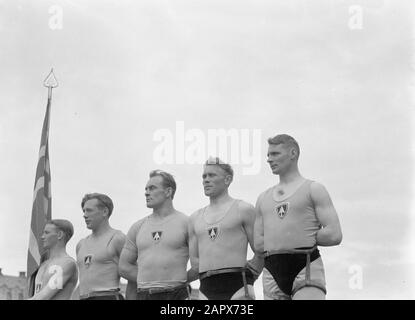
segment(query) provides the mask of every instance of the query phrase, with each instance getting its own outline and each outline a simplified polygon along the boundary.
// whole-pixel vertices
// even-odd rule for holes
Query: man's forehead
[[[146,187],[154,186],[158,186],[162,185],[163,179],[161,176],[153,176],[155,177],[151,177],[148,182],[147,181]]]
[[[204,168],[203,173],[222,173],[226,172],[219,166],[214,164],[207,164],[209,165],[204,165]]]
[[[84,204],[84,207],[94,207],[98,205],[99,201],[100,200],[93,198],[95,199],[91,199],[87,200]]]
[[[45,226],[44,230],[49,231],[55,231],[57,229],[55,225],[50,223],[47,223]]]
[[[286,146],[285,145],[281,143],[282,144],[269,144],[268,151],[277,151],[284,150]]]

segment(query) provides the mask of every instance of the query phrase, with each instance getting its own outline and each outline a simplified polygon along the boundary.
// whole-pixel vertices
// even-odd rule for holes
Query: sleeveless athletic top
[[[310,193],[310,185],[314,181],[306,180],[293,194],[284,200],[279,201],[274,197],[275,187],[270,188],[261,194],[258,199],[256,207],[262,215],[264,224],[264,251],[277,250],[288,250],[298,248],[313,247],[316,243],[316,233],[320,228],[320,224],[316,216],[313,202]]]
[[[168,253],[175,252],[175,256],[174,263],[180,263],[184,273],[183,277],[186,277],[186,267],[189,257],[187,220],[188,218],[184,213],[174,213],[157,223],[148,216],[136,222],[130,229],[127,235],[127,239],[124,248],[137,252],[138,257],[137,262],[138,269],[137,280],[138,287],[142,288],[149,287],[164,287],[175,286],[184,283],[185,279],[174,279],[146,282],[142,280],[140,270],[149,269],[149,258],[153,265],[158,257],[163,261]]]
[[[235,200],[231,207],[224,217],[213,223],[206,222],[205,213],[207,207],[202,208],[195,213],[194,226],[194,230],[198,241],[199,253],[199,273],[225,268],[233,268],[244,267],[246,263],[247,247],[248,241],[245,230],[243,229],[242,222],[238,208],[241,200]]]
[[[77,257],[77,262],[79,269],[79,279],[80,295],[84,295],[92,292],[99,291],[115,290],[119,288],[120,278],[118,271],[118,261],[115,261],[108,251],[108,245],[116,234],[122,231],[114,230],[103,236],[98,243],[91,243],[91,236],[81,240]]]
[[[57,280],[52,279],[52,277],[59,277],[59,271],[56,265],[54,265],[52,261],[49,260],[43,263],[46,263],[39,269],[38,273],[35,278],[35,294],[42,290],[44,287],[48,285],[50,280],[52,285],[57,285],[59,282],[58,278]],[[58,291],[52,299],[70,299],[70,298],[77,283],[78,279],[78,274],[77,269],[69,280],[66,283],[60,291]],[[72,263],[76,263],[74,259],[69,256],[65,256],[59,260],[65,259],[71,261]],[[50,274],[51,276],[48,281],[48,282],[44,282],[42,278],[43,278],[45,274]]]

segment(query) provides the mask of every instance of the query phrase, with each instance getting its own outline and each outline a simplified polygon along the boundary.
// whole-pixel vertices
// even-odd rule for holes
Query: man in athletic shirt
[[[123,300],[123,296],[120,293],[120,277],[118,267],[119,258],[125,242],[125,236],[121,231],[113,229],[109,223],[109,218],[113,211],[113,201],[106,195],[98,193],[86,194],[82,200],[81,204],[87,228],[92,231],[91,235],[81,240],[76,246],[77,260],[80,274],[79,291],[81,300]]]
[[[33,296],[28,300],[69,300],[78,280],[78,274],[75,260],[66,253],[66,245],[74,233],[73,226],[69,221],[61,219],[47,221],[41,239],[46,250],[48,250],[49,258],[41,264],[35,279],[35,291]]]
[[[188,275],[186,269],[189,258],[188,239],[188,217],[173,207],[173,200],[176,190],[176,183],[172,175],[160,170],[150,172],[150,178],[145,188],[146,206],[154,211],[149,215],[133,224],[127,235],[127,239],[120,258],[120,271],[122,276],[131,281],[137,281],[137,300],[184,300],[190,298],[190,287],[188,283]],[[190,280],[195,278],[189,274]]]
[[[219,158],[211,158],[205,163],[202,177],[205,196],[209,197],[210,201],[209,205],[197,211],[191,216],[189,225],[190,247],[190,257],[192,268],[198,272],[200,280],[199,299],[204,300],[248,300],[255,299],[253,284],[263,269],[263,259],[260,253],[254,251],[253,233],[255,218],[255,207],[241,200],[236,200],[229,196],[228,189],[233,179],[233,170],[231,166],[222,162]],[[252,260],[247,262],[247,252],[248,242],[255,254]]]
[[[279,176],[279,184],[268,189],[259,196],[256,204],[257,214],[255,225],[255,245],[258,251],[265,251],[265,266],[263,274],[264,300],[305,299],[325,299],[326,289],[323,263],[316,245],[325,246],[339,245],[343,237],[338,217],[330,197],[324,186],[319,183],[303,178],[298,169],[298,161],[300,150],[297,141],[289,135],[281,134],[269,139],[268,160],[272,173]]]

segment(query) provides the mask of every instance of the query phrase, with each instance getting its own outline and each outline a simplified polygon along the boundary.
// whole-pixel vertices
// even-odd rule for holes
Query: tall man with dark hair
[[[184,300],[190,298],[190,288],[186,269],[189,258],[188,239],[188,217],[173,207],[173,200],[176,190],[176,183],[172,175],[160,170],[150,172],[150,178],[145,188],[145,194],[147,207],[152,209],[153,213],[134,223],[128,232],[127,239],[120,258],[120,271],[122,276],[131,281],[137,281],[137,300]]]
[[[123,296],[120,293],[120,277],[118,267],[119,258],[125,242],[125,236],[121,231],[113,229],[109,223],[109,219],[113,211],[113,201],[106,195],[98,193],[86,194],[82,200],[81,204],[87,228],[92,231],[91,235],[81,240],[76,247],[77,259],[80,275],[79,287],[81,300],[122,300]]]
[[[279,176],[279,183],[263,192],[258,198],[256,206],[257,210],[257,217],[255,225],[255,245],[258,251],[265,251],[265,266],[263,274],[264,298],[268,300],[273,299],[325,299],[326,289],[323,263],[316,245],[325,246],[332,246],[340,244],[342,235],[339,219],[330,197],[324,186],[319,183],[306,179],[299,174],[298,161],[300,150],[297,141],[289,135],[283,134],[269,139],[268,160],[272,173]]]
[[[199,272],[200,283],[199,296],[201,300],[246,300],[255,299],[253,287],[254,282],[261,272],[263,265],[263,259],[260,252],[255,252],[253,237],[255,214],[255,210],[253,206],[241,200],[236,200],[229,196],[228,189],[233,179],[233,168],[228,164],[224,163],[218,158],[211,158],[205,163],[202,177],[203,181],[204,193],[210,200],[209,205],[197,211],[191,216],[189,225],[190,245],[190,257],[192,269]],[[255,254],[252,260],[247,261],[247,250],[248,242]]]
[[[46,250],[48,250],[49,255],[48,259],[41,264],[35,279],[35,294],[28,300],[69,300],[73,292],[78,280],[78,274],[75,260],[67,254],[66,249],[67,242],[70,240],[74,232],[73,225],[69,221],[61,219],[47,221],[41,239]]]

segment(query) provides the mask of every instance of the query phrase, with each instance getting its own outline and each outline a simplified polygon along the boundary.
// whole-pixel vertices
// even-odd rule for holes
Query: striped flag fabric
[[[51,180],[49,158],[49,148],[48,144],[51,102],[51,89],[50,87],[45,117],[43,124],[39,154],[34,187],[31,219],[27,265],[27,275],[29,283],[28,290],[29,288],[28,296],[31,297],[34,293],[34,280],[38,269],[40,265],[46,258],[46,253],[43,248],[41,238],[46,222],[51,219]]]

